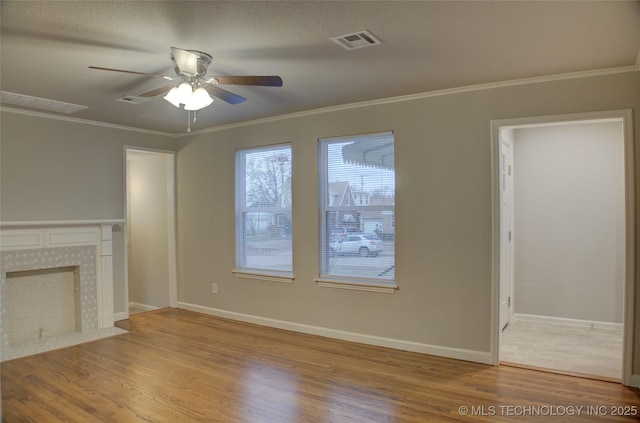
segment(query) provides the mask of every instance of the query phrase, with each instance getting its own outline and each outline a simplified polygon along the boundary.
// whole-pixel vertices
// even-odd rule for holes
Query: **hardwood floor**
[[[639,421],[640,391],[612,383],[509,367],[485,365],[345,342],[242,323],[176,309],[163,310],[136,315],[118,325],[130,333],[2,363],[2,409],[4,422],[226,422],[253,423],[369,422],[490,421]],[[624,417],[612,416],[616,412],[637,415]]]

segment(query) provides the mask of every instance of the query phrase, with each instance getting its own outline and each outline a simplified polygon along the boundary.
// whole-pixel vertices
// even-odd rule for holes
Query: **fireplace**
[[[1,319],[0,344],[2,348],[2,361],[125,332],[114,327],[113,310],[112,226],[122,221],[54,221],[50,222],[1,222],[0,239],[0,267],[1,271],[0,294]]]
[[[6,285],[2,294],[6,304],[7,326],[6,334],[8,345],[14,346],[45,337],[71,332],[82,331],[82,320],[81,288],[79,270],[81,266],[66,266],[53,268],[10,272],[6,272]]]

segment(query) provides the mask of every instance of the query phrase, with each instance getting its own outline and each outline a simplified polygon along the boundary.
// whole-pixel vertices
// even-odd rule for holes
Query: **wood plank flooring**
[[[612,383],[502,366],[491,366],[363,345],[247,324],[176,309],[166,309],[133,316],[119,325],[130,333],[2,363],[2,409],[4,422],[236,422],[240,423],[385,422],[407,423],[437,421],[639,421],[640,391]],[[614,416],[615,412],[637,415]]]

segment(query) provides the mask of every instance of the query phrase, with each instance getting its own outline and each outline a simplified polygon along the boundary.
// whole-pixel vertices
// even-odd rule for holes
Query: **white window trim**
[[[327,242],[324,231],[326,227],[326,211],[349,211],[359,206],[355,204],[349,207],[343,206],[332,206],[327,178],[328,156],[324,147],[326,145],[325,140],[330,140],[334,142],[351,138],[356,138],[356,136],[345,136],[320,139],[318,141],[319,179],[319,230],[320,246],[318,259],[321,270],[323,268],[321,252],[327,249],[326,241]],[[344,275],[329,275],[321,273],[318,278],[313,279],[319,287],[323,287],[364,291],[387,293],[395,293],[399,288],[395,279],[373,279],[361,278]],[[395,214],[395,203],[391,205],[367,206],[367,210],[388,211]],[[393,133],[393,130],[379,134]],[[369,134],[375,136],[378,134]]]
[[[323,277],[322,276],[315,279],[316,284],[321,287],[344,289],[363,291],[386,293],[394,294],[399,288],[395,281],[391,284],[380,283],[378,280],[359,279],[350,277],[346,280],[335,279]]]
[[[249,147],[236,150],[236,155],[235,184],[234,188],[235,194],[235,241],[236,245],[235,257],[236,267],[231,272],[238,278],[259,280],[286,283],[291,283],[296,278],[293,274],[293,263],[291,271],[282,271],[267,269],[244,267],[239,266],[240,262],[239,258],[245,245],[241,241],[243,228],[237,223],[242,220],[242,215],[246,210],[242,206],[244,200],[238,194],[238,190],[246,194],[246,162],[239,163],[238,158],[238,152],[265,149],[275,149],[287,147],[292,151],[292,147],[291,143],[281,143],[283,144]],[[281,207],[252,207],[250,212],[277,212],[282,211]],[[293,221],[293,206],[290,210]],[[292,245],[292,260],[293,258],[293,243]]]
[[[260,269],[233,269],[232,272],[235,277],[243,279],[249,279],[281,283],[292,283],[295,279],[295,274],[288,272],[271,272]]]

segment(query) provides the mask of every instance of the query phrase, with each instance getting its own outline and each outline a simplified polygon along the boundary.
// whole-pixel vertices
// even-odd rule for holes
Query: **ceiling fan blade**
[[[208,83],[214,83],[233,85],[241,85],[264,86],[279,87],[283,86],[283,82],[280,76],[217,76],[206,79]]]
[[[226,102],[230,104],[238,104],[247,100],[243,97],[225,90],[215,85],[209,84],[203,84],[204,87],[210,95],[221,99]]]
[[[161,87],[144,93],[139,95],[138,96],[138,97],[145,98],[150,97],[154,97],[159,95],[168,93],[168,92],[175,86],[171,85],[169,86]]]
[[[176,78],[178,77],[170,77],[165,75],[150,73],[146,73],[142,72],[125,70],[109,68],[99,67],[93,66],[89,66],[89,69],[108,71],[109,71],[132,74],[147,76],[157,77],[162,78],[168,80],[172,80]]]

